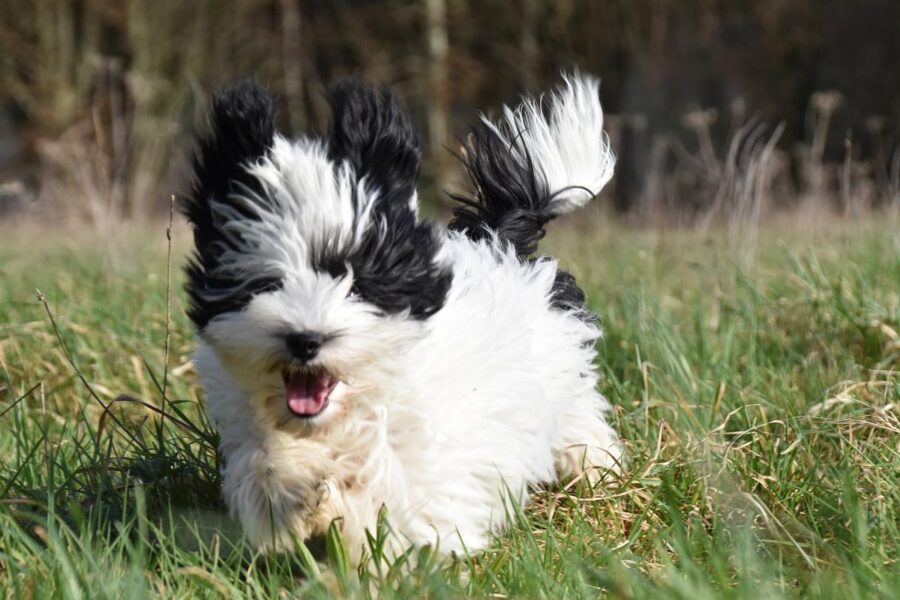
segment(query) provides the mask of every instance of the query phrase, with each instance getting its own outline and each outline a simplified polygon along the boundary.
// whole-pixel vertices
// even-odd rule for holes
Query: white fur
[[[603,112],[598,99],[599,81],[593,77],[576,74],[564,76],[565,87],[549,95],[549,118],[544,116],[542,99],[527,98],[515,109],[504,106],[501,126],[496,125],[486,117],[482,117],[483,122],[499,134],[507,143],[512,152],[524,163],[527,151],[538,172],[543,175],[551,193],[555,195],[552,205],[553,214],[560,215],[580,208],[597,195],[612,177],[616,158],[610,148],[608,137],[603,130]]]
[[[226,256],[226,267],[248,279],[263,273],[281,278],[281,289],[256,295],[242,311],[219,315],[204,328],[196,358],[210,412],[220,430],[224,458],[224,497],[252,542],[263,548],[289,547],[291,538],[323,533],[337,517],[355,561],[364,555],[366,529],[374,528],[380,507],[386,506],[396,551],[409,544],[437,544],[443,552],[481,549],[506,522],[508,498],[525,505],[529,488],[587,470],[596,482],[619,463],[623,449],[604,417],[609,405],[596,390],[594,343],[601,333],[595,325],[550,305],[556,260],[521,261],[502,241],[474,242],[460,234],[446,233],[437,260],[453,269],[453,281],[444,307],[425,321],[382,315],[363,300],[348,294],[353,276],[335,279],[310,268],[309,251],[325,238],[347,246],[356,243],[363,228],[388,226],[370,217],[353,218],[350,167],[330,164],[320,143],[304,139],[293,144],[278,138],[268,158],[249,169],[263,185],[268,203],[251,202],[261,220],[244,220],[234,211],[219,205],[216,212],[242,249]],[[554,190],[582,184],[594,193],[608,180],[612,162],[602,131],[602,116],[593,79],[571,79],[555,100],[548,125],[531,104],[505,115],[511,126],[526,130],[515,144],[527,144]],[[332,337],[315,361],[341,380],[323,414],[305,422],[287,410],[279,368],[285,332],[315,330]],[[559,213],[588,201],[583,189],[559,194]],[[358,190],[363,203],[374,199]]]

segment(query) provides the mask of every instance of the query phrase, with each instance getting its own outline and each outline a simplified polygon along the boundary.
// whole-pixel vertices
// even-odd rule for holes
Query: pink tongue
[[[301,372],[292,373],[286,383],[286,394],[288,407],[291,411],[299,416],[312,416],[318,414],[323,408],[333,387],[331,378],[324,375]]]

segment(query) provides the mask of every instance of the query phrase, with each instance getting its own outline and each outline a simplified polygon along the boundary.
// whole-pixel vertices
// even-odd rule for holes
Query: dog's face
[[[329,422],[372,395],[389,393],[398,363],[422,334],[428,318],[442,307],[452,279],[436,231],[417,221],[415,183],[419,162],[419,145],[407,117],[387,94],[350,82],[331,91],[334,124],[327,140],[307,138],[292,143],[275,134],[273,100],[255,85],[245,82],[214,98],[210,135],[201,142],[196,161],[196,182],[184,209],[194,227],[196,251],[187,268],[191,318],[225,369],[245,391],[258,416],[278,428],[299,431]]]

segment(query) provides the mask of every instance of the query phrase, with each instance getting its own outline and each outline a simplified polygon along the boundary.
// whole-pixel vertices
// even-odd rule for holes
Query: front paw
[[[321,480],[316,490],[316,496],[317,500],[309,516],[308,522],[311,524],[311,535],[320,535],[326,533],[332,521],[341,517],[339,506],[340,493],[337,483],[333,478],[327,478]]]
[[[275,488],[281,490],[279,503],[282,509],[281,514],[285,516],[284,523],[294,532],[304,538],[325,532],[333,519],[337,517],[334,499],[337,493],[337,487],[334,481],[323,474],[319,474],[313,479],[309,480],[303,479],[291,482],[283,479],[273,486],[272,477],[269,478],[269,490]]]
[[[230,457],[224,474],[223,493],[230,510],[239,518],[248,539],[256,546],[264,550],[290,548],[295,538],[304,539],[327,530],[331,520],[338,516],[335,501],[338,490],[327,469],[328,461],[311,461],[308,453],[289,461],[270,452],[255,450],[242,457]]]

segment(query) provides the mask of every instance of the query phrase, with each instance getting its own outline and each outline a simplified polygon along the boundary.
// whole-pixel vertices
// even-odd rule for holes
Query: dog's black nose
[[[317,354],[324,341],[324,337],[319,333],[304,331],[291,333],[286,336],[286,344],[288,349],[295,359],[306,362],[314,358]]]

